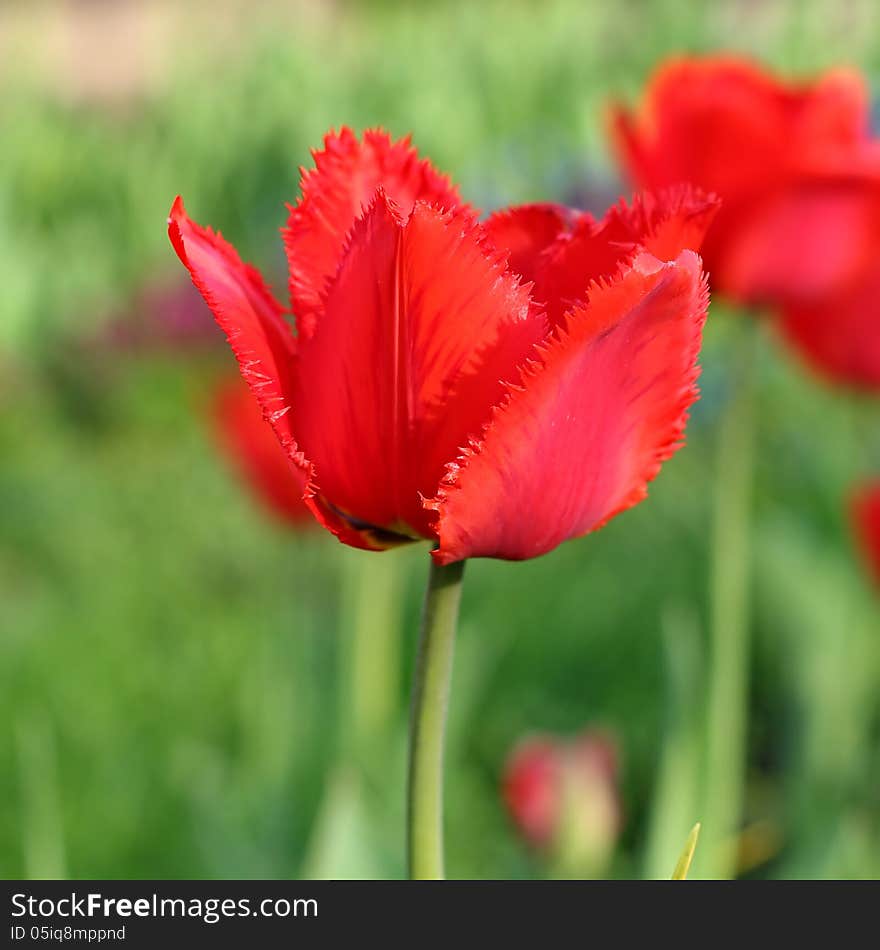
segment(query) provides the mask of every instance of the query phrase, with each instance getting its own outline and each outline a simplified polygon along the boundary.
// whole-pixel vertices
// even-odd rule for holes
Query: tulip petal
[[[425,505],[436,511],[439,546],[433,557],[443,564],[478,555],[521,560],[546,553],[568,538],[586,534],[646,497],[646,485],[681,444],[688,408],[696,397],[697,359],[709,296],[697,254],[685,250],[675,262],[664,264],[645,252],[636,257],[631,268],[614,282],[593,286],[587,304],[572,312],[547,345],[536,349],[537,358],[523,370],[521,381],[495,411],[481,441],[475,441],[449,469],[437,497]]]
[[[555,203],[534,203],[507,208],[493,213],[483,224],[484,231],[488,239],[494,246],[508,254],[508,268],[526,281],[535,281],[537,274],[540,257],[557,238],[566,233],[583,217],[591,219],[588,215]]]
[[[294,391],[297,341],[283,316],[283,309],[272,295],[256,269],[242,262],[236,251],[219,234],[198,225],[187,216],[182,200],[178,196],[169,215],[169,236],[175,249],[225,334],[238,361],[241,372],[289,458],[310,478],[313,474],[311,464],[300,451],[294,433],[291,395]],[[369,532],[362,532],[314,498],[315,488],[310,482],[303,499],[321,524],[346,543],[356,547],[375,549],[386,546]]]
[[[723,208],[719,229],[711,230],[704,251],[712,266],[712,280],[735,298],[752,304],[799,305],[833,293],[860,277],[873,262],[880,239],[880,178],[857,172],[851,175],[819,175],[794,178],[784,186]]]
[[[464,208],[456,188],[425,159],[420,160],[408,137],[395,142],[382,130],[367,130],[360,141],[348,127],[325,137],[323,150],[313,152],[315,169],[301,169],[301,198],[291,207],[286,227],[282,231],[289,264],[291,304],[300,337],[312,334],[328,283],[336,274],[347,237],[356,220],[373,198],[380,185],[406,216],[410,213],[416,200],[422,200],[445,209]]]
[[[880,267],[875,266],[869,275],[844,291],[811,303],[786,307],[778,323],[779,331],[817,373],[830,381],[872,391],[880,391],[880,320],[878,316],[878,301],[880,297]]]
[[[868,132],[868,99],[865,84],[854,70],[831,70],[814,83],[785,83],[748,60],[728,56],[671,59],[652,76],[642,107],[636,114],[617,108],[612,121],[618,149],[631,175],[645,188],[658,188],[687,180],[727,197],[745,187],[750,190],[785,173],[859,145]]]
[[[187,215],[182,199],[178,197],[173,204],[168,221],[168,233],[175,250],[226,336],[239,364],[241,372],[289,456],[301,467],[308,466],[298,451],[293,433],[290,396],[293,391],[296,341],[283,315],[283,309],[273,296],[256,268],[242,262],[234,248],[218,234],[193,222]]]
[[[591,282],[613,278],[639,249],[645,249],[662,261],[674,260],[685,249],[698,250],[718,208],[718,200],[685,185],[663,190],[655,196],[649,193],[636,196],[630,206],[622,201],[610,209],[601,221],[595,222],[586,217],[578,221],[571,234],[561,236],[543,256],[535,278],[534,297],[546,304],[548,319],[552,327],[559,324],[567,310],[584,300]]]
[[[300,371],[297,383],[298,433],[304,450],[314,463],[322,499],[351,520],[406,537],[431,537],[430,518],[419,502],[419,494],[434,495],[445,465],[485,421],[495,398],[500,397],[502,372],[509,377],[544,327],[543,318],[531,309],[528,293],[483,246],[480,231],[467,216],[439,211],[419,201],[407,221],[380,188],[373,204],[355,226],[338,275],[327,295],[321,319],[312,337],[300,341]]]
[[[647,192],[636,195],[630,205],[622,202],[610,209],[605,219],[604,234],[609,243],[623,245],[629,243],[642,246],[653,256],[664,262],[675,260],[683,250],[699,251],[707,231],[721,204],[718,198],[687,185],[680,185],[661,190],[655,194]]]

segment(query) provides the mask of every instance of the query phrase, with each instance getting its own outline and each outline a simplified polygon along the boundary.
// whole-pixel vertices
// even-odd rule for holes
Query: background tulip
[[[877,282],[876,249],[880,244],[880,140],[871,137],[869,99],[864,79],[852,69],[832,69],[810,81],[786,81],[746,59],[728,56],[668,60],[653,76],[637,113],[619,107],[614,114],[615,145],[629,176],[642,187],[652,188],[688,181],[719,195],[723,205],[706,237],[702,252],[715,289],[736,303],[755,309],[770,308],[782,338],[814,369],[832,382],[875,389],[880,379],[880,323],[874,303]]]
[[[615,115],[616,143],[625,168],[640,187],[657,188],[687,181],[721,196],[723,206],[706,238],[704,254],[714,287],[732,299],[751,306],[809,303],[845,287],[872,266],[873,249],[880,238],[880,145],[869,137],[868,97],[862,77],[850,70],[833,70],[810,82],[786,82],[744,59],[722,56],[667,61],[651,78],[639,113],[618,109]]]
[[[616,108],[612,133],[621,162],[631,177],[644,188],[689,181],[720,196],[722,207],[707,232],[704,253],[714,289],[728,301],[756,312],[769,309],[785,337],[829,378],[870,386],[874,369],[871,291],[874,281],[876,248],[880,243],[880,143],[870,137],[868,98],[863,79],[852,70],[831,70],[812,81],[786,82],[742,57],[725,55],[670,59],[656,69],[637,112]],[[750,524],[757,413],[755,391],[756,329],[745,325],[730,356],[730,396],[719,424],[712,573],[710,580],[712,645],[705,748],[704,833],[697,869],[710,876],[730,876],[735,869],[734,833],[742,817],[747,731],[746,718],[751,625]]]
[[[504,802],[517,829],[527,842],[542,853],[551,873],[564,876],[595,877],[606,872],[623,824],[618,778],[619,764],[616,744],[607,734],[596,730],[587,730],[571,739],[548,735],[525,738],[513,750],[505,767],[502,786]]]
[[[214,427],[218,443],[235,468],[251,487],[255,495],[270,514],[292,527],[310,526],[315,523],[302,499],[306,483],[305,475],[291,460],[283,450],[274,433],[263,417],[258,404],[247,387],[238,376],[217,385],[213,400]]]

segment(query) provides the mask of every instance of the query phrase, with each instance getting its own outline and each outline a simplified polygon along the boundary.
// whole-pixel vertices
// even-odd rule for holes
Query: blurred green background
[[[480,208],[551,197],[601,210],[622,191],[604,142],[604,112],[613,97],[633,98],[657,60],[673,52],[739,49],[795,74],[847,61],[880,78],[880,12],[872,2],[626,2],[248,3],[96,2],[9,2],[0,7],[0,563],[0,875],[108,877],[400,876],[407,695],[427,550],[420,546],[376,557],[348,550],[317,531],[294,533],[268,520],[216,450],[205,411],[215,379],[232,371],[231,356],[190,291],[166,238],[165,217],[177,192],[197,220],[215,225],[283,288],[283,256],[277,230],[297,189],[297,168],[329,127],[381,125],[412,137]],[[631,878],[670,870],[693,820],[701,757],[715,420],[735,384],[727,358],[737,318],[713,305],[703,359],[703,398],[694,411],[687,448],[665,467],[647,502],[599,532],[529,563],[473,562],[467,571],[446,772],[448,872],[455,877],[530,877],[546,871],[518,840],[498,796],[503,763],[516,739],[537,729],[571,734],[592,723],[613,732],[620,748],[624,828],[608,873]],[[754,536],[749,758],[741,872],[760,877],[880,877],[880,600],[864,581],[845,518],[845,497],[854,478],[879,467],[880,406],[822,387],[763,328],[758,372],[759,442]]]

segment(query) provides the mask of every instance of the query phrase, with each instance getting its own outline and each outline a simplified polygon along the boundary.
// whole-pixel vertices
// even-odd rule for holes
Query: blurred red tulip
[[[602,222],[559,209],[515,209],[482,227],[451,185],[408,145],[368,131],[360,141],[345,130],[328,136],[312,171],[303,173],[303,193],[285,231],[296,336],[262,278],[219,235],[190,221],[179,198],[168,221],[171,241],[228,337],[246,380],[289,456],[309,478],[306,500],[321,523],[347,544],[373,550],[424,537],[437,543],[434,558],[443,565],[475,555],[519,559],[541,555],[567,539],[591,531],[646,496],[646,484],[680,445],[689,406],[696,397],[696,363],[708,298],[700,260],[694,251],[714,210],[714,203],[688,191],[613,209]]]
[[[553,860],[571,872],[600,873],[610,858],[622,827],[622,809],[618,788],[618,759],[616,745],[607,734],[589,729],[571,741],[547,734],[526,739],[516,746],[506,765],[502,787],[505,804],[516,827],[529,844],[548,853]]]
[[[219,445],[267,511],[280,521],[295,527],[315,524],[312,514],[303,501],[306,479],[304,472],[296,466],[284,451],[270,426],[264,419],[261,411],[248,386],[237,376],[219,386],[214,395],[213,410],[216,433]]]
[[[880,144],[869,138],[867,90],[857,73],[833,69],[811,83],[785,83],[750,63],[730,56],[668,61],[652,78],[638,114],[616,109],[614,128],[618,151],[631,176],[641,187],[654,188],[688,181],[721,197],[722,207],[706,238],[703,254],[714,288],[744,304],[807,307],[823,300],[824,318],[800,321],[800,337],[816,331],[823,340],[830,335],[822,320],[839,331],[837,300],[826,299],[861,279],[875,265],[880,237]],[[816,355],[823,347],[822,341],[807,346]]]
[[[880,588],[880,479],[860,485],[853,493],[851,501],[851,513],[854,532],[873,580]]]

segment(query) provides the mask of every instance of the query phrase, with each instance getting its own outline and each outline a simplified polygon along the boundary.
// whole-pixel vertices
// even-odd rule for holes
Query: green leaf
[[[677,862],[672,875],[672,880],[686,880],[695,851],[701,827],[700,822],[697,822],[692,829],[688,837],[683,851]]]

